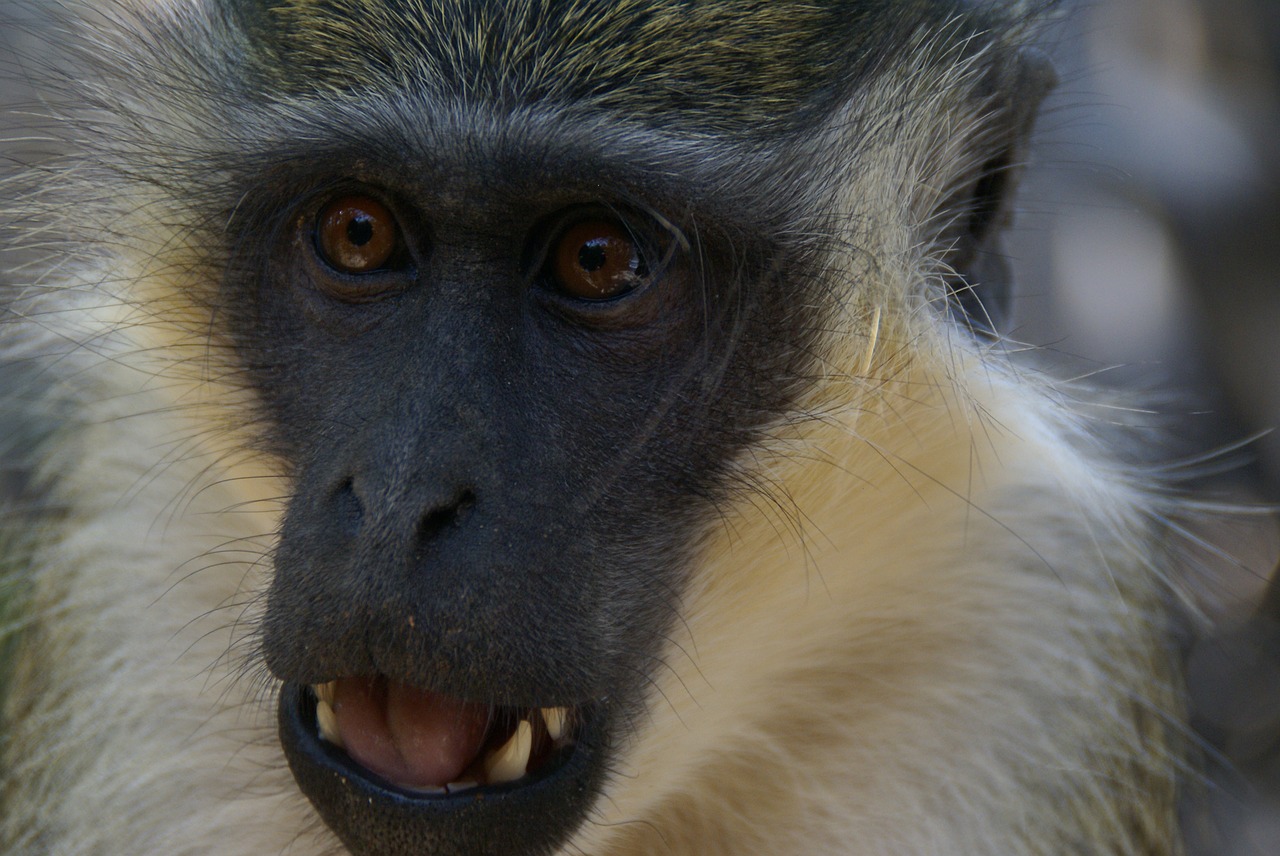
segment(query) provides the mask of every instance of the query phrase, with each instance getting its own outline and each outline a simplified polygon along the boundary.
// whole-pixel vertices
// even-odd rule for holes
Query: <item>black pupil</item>
[[[581,267],[588,272],[593,272],[598,270],[606,264],[607,259],[604,240],[594,240],[586,243],[579,249],[578,260]]]
[[[371,218],[365,214],[355,214],[347,225],[347,236],[350,243],[356,246],[363,246],[373,239],[374,226]]]

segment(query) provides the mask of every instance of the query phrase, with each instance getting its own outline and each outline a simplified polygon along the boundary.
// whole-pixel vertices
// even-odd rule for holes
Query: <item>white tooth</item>
[[[326,683],[313,685],[312,689],[317,699],[331,705],[334,703],[336,681],[331,681]]]
[[[499,784],[517,780],[525,774],[532,747],[532,725],[526,720],[521,720],[515,732],[506,744],[489,755],[485,760],[485,770],[489,784]]]
[[[447,793],[452,794],[474,789],[478,787],[478,783],[473,781],[464,781],[460,782],[453,782],[448,784],[445,789]]]
[[[329,702],[318,698],[316,708],[316,716],[320,734],[323,739],[339,748],[343,748],[344,746],[338,727],[335,713]]]
[[[568,717],[568,709],[563,707],[555,708],[541,708],[541,713],[551,739],[559,741],[565,732],[565,728]]]
[[[448,793],[447,787],[427,787],[407,786],[406,789],[416,793],[434,796],[442,796]]]

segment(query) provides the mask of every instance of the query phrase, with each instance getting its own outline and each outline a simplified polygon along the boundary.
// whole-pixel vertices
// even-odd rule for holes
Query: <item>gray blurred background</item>
[[[1062,73],[1062,84],[1047,106],[1023,190],[1019,220],[1008,245],[1020,282],[1013,306],[1012,336],[1053,351],[1059,364],[1118,388],[1160,390],[1145,401],[1163,412],[1171,439],[1153,458],[1194,461],[1217,449],[1221,453],[1186,469],[1189,487],[1201,498],[1243,508],[1198,522],[1201,603],[1220,628],[1189,651],[1195,721],[1215,762],[1206,804],[1193,809],[1197,822],[1216,826],[1227,841],[1200,848],[1196,856],[1276,856],[1280,851],[1280,592],[1267,590],[1280,550],[1275,515],[1263,513],[1280,495],[1280,392],[1280,2],[1273,0],[1101,0],[1075,6],[1073,15],[1047,35],[1046,45]]]
[[[1161,390],[1132,400],[1136,407],[1154,406],[1166,414],[1170,439],[1152,458],[1193,461],[1213,450],[1225,450],[1205,463],[1184,468],[1198,496],[1256,511],[1224,513],[1199,524],[1202,606],[1222,628],[1189,651],[1197,723],[1217,764],[1207,806],[1194,809],[1196,820],[1223,829],[1228,841],[1196,856],[1277,856],[1280,844],[1280,590],[1268,597],[1267,583],[1280,551],[1275,518],[1260,511],[1280,499],[1280,431],[1280,384],[1280,0],[1104,0],[1076,6],[1072,15],[1045,34],[1046,47],[1058,65],[1063,83],[1047,105],[1023,188],[1019,217],[1007,244],[1018,281],[1009,331],[1070,371],[1122,389]],[[0,133],[29,124],[20,114],[31,107],[18,57],[33,55],[26,1],[0,0],[0,82]],[[0,147],[0,171],[41,151],[40,140],[9,141]]]

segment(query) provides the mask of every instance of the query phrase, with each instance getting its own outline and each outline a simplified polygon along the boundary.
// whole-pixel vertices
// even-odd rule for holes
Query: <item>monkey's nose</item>
[[[348,538],[398,544],[417,554],[451,530],[462,526],[476,504],[476,493],[472,487],[429,487],[410,485],[398,488],[378,487],[369,484],[356,476],[346,478],[331,495],[330,511],[339,528]]]
[[[468,488],[463,488],[447,501],[429,508],[421,515],[416,532],[416,542],[419,547],[434,540],[442,533],[450,528],[462,525],[476,503],[475,492]]]

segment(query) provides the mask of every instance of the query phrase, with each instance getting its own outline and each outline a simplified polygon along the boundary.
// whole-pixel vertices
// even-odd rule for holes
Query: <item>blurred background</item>
[[[1041,121],[1022,193],[1019,218],[1007,244],[1017,275],[1010,335],[1052,353],[1052,361],[1117,389],[1150,391],[1119,400],[1132,407],[1160,409],[1170,440],[1152,459],[1187,461],[1188,487],[1203,499],[1241,508],[1198,523],[1201,604],[1221,628],[1189,651],[1195,720],[1217,762],[1206,804],[1192,809],[1198,822],[1221,828],[1227,843],[1202,848],[1195,856],[1276,856],[1280,851],[1280,589],[1267,591],[1280,551],[1275,515],[1265,512],[1280,496],[1280,396],[1280,3],[1275,0],[1100,0],[1076,5],[1044,40],[1063,78]]]
[[[1063,81],[1046,106],[1022,189],[1019,216],[1006,244],[1018,282],[1008,331],[1066,370],[1125,391],[1129,406],[1161,410],[1171,439],[1150,454],[1154,460],[1185,460],[1188,485],[1199,497],[1241,510],[1212,516],[1198,527],[1202,606],[1222,628],[1189,651],[1195,719],[1217,764],[1206,804],[1188,809],[1194,821],[1222,828],[1227,840],[1194,856],[1273,856],[1280,853],[1280,589],[1268,596],[1267,584],[1280,552],[1275,516],[1264,512],[1280,495],[1280,403],[1280,0],[1102,0],[1072,5],[1072,13],[1044,34]],[[0,0],[0,62],[4,80],[31,49],[29,0]],[[15,105],[30,104],[30,93],[14,85],[0,91],[0,135],[12,136]],[[25,158],[42,147],[39,141],[6,143],[3,156]]]

